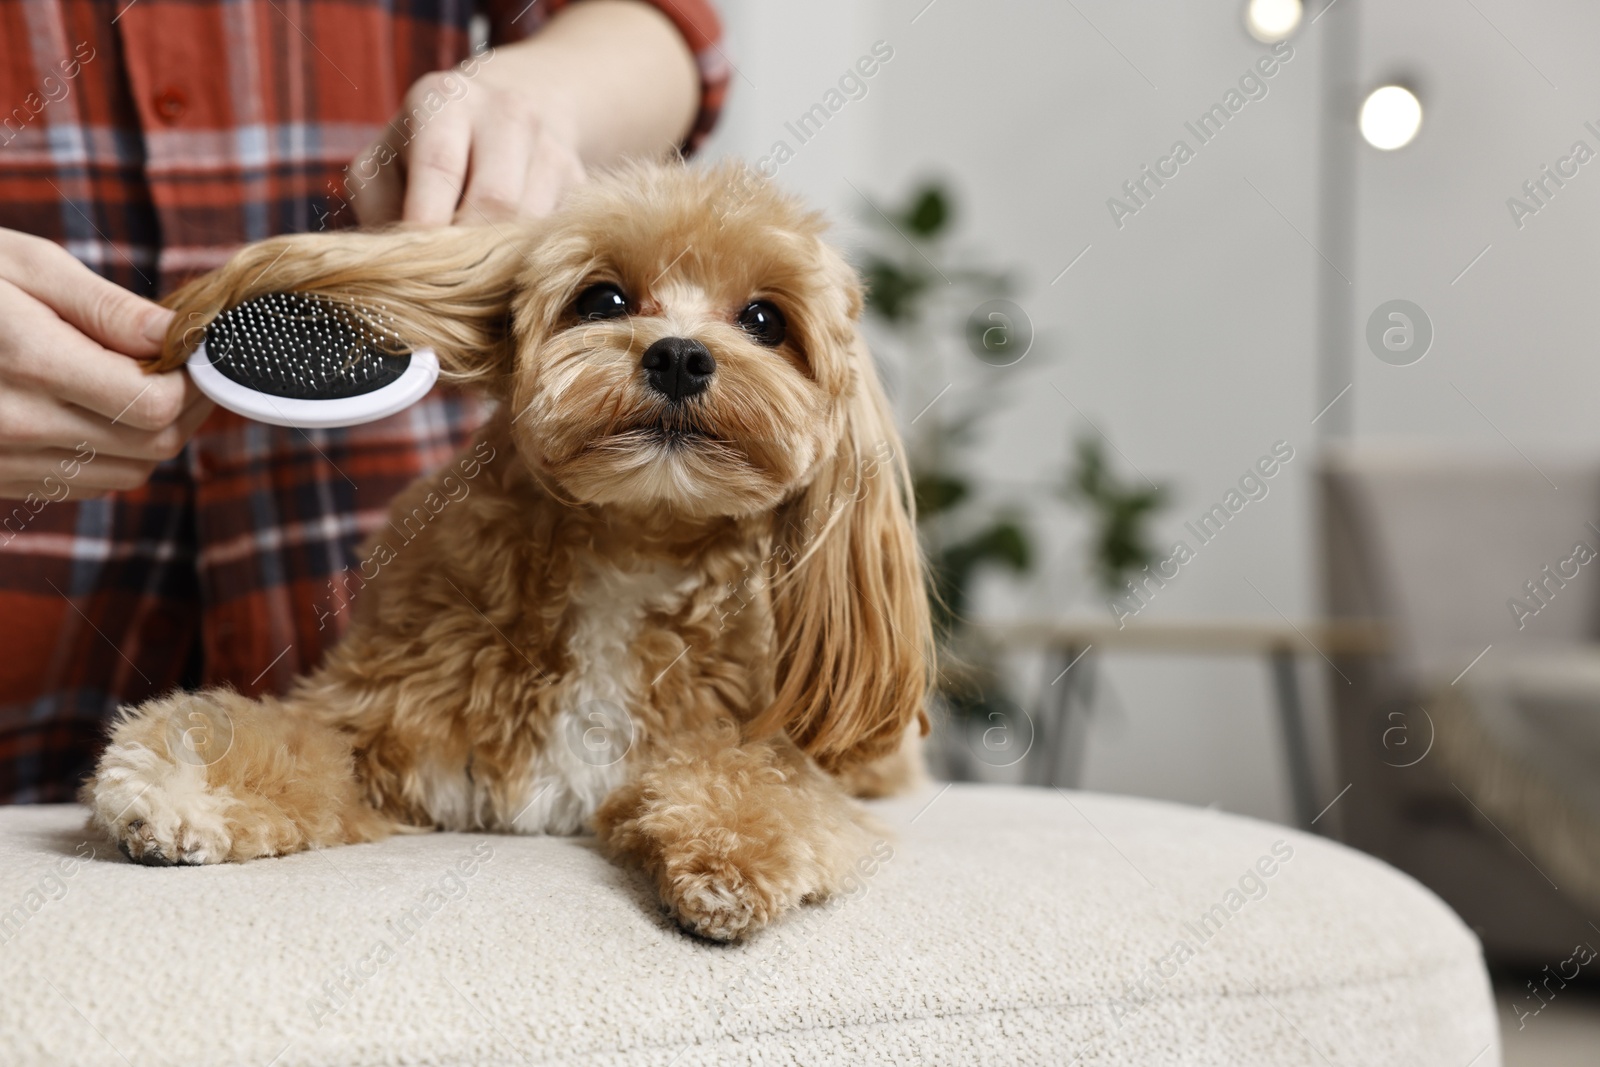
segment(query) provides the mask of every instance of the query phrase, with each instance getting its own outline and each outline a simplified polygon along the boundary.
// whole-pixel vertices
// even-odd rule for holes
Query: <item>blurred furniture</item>
[[[1326,453],[1318,476],[1325,602],[1331,616],[1383,619],[1392,637],[1386,654],[1373,657],[1336,656],[1329,678],[1340,779],[1349,788],[1329,816],[1344,840],[1407,871],[1435,890],[1478,931],[1492,960],[1537,966],[1569,956],[1575,942],[1593,939],[1584,902],[1540,853],[1536,834],[1522,833],[1497,804],[1509,788],[1504,772],[1515,764],[1523,780],[1549,769],[1552,786],[1543,790],[1553,812],[1560,807],[1557,757],[1539,755],[1510,736],[1498,747],[1492,740],[1493,706],[1507,690],[1504,678],[1552,674],[1541,662],[1578,663],[1593,655],[1600,595],[1600,562],[1582,566],[1577,577],[1548,583],[1542,601],[1531,598],[1529,582],[1546,582],[1545,568],[1569,557],[1580,540],[1600,549],[1600,462],[1524,458],[1508,449],[1488,454],[1391,447],[1342,447]],[[1585,708],[1566,707],[1566,727],[1600,723],[1600,686]],[[1514,597],[1536,607],[1536,615],[1520,618],[1510,605]],[[1600,758],[1590,751],[1589,777],[1600,780]],[[1556,851],[1554,862],[1597,860]]]
[[[1361,656],[1382,650],[1384,634],[1380,624],[1358,620],[1295,623],[1284,621],[1242,622],[1235,620],[1152,620],[1123,624],[1104,621],[1035,621],[985,626],[987,632],[1007,647],[1043,647],[1047,652],[1044,697],[1039,703],[1034,750],[1030,752],[1027,779],[1030,784],[1074,786],[1078,783],[1093,692],[1094,653],[1131,652],[1150,654],[1263,657],[1272,676],[1284,755],[1297,825],[1308,830],[1323,806],[1318,801],[1296,662],[1299,656]]]
[[[1476,939],[1434,895],[1392,869],[1334,842],[1256,820],[1147,800],[1018,788],[954,785],[871,806],[890,836],[862,866],[859,889],[828,904],[805,907],[743,945],[694,941],[662,916],[644,880],[605,861],[590,839],[434,833],[238,865],[191,868],[136,867],[84,829],[84,811],[68,806],[0,809],[0,905],[16,917],[0,934],[0,1059],[7,1067],[244,1064],[267,1067],[518,1063],[674,1067],[729,1063],[1162,1064],[1227,1067],[1326,1067],[1327,1063],[1496,1067],[1501,1063],[1490,989]]]

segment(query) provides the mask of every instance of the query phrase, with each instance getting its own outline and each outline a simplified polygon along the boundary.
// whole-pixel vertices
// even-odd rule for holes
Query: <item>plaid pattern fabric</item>
[[[459,0],[0,0],[0,226],[50,237],[105,277],[152,297],[224,261],[238,245],[272,235],[354,223],[344,201],[343,167],[378,134],[415,78],[466,59],[474,5]],[[180,686],[227,684],[246,693],[279,691],[319,660],[346,622],[333,579],[356,562],[359,541],[384,521],[388,500],[411,480],[448,459],[485,417],[481,401],[439,390],[408,411],[365,427],[307,432],[269,427],[218,410],[186,449],[136,491],[87,502],[73,498],[69,476],[59,500],[0,501],[0,802],[67,801],[89,769],[114,709]],[[710,0],[658,0],[697,55],[702,81],[702,106],[685,148],[691,150],[713,126],[728,79]],[[566,0],[486,0],[491,44],[536,32]]]

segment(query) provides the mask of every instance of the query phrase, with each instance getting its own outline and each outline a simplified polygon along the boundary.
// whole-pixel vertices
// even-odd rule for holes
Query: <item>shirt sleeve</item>
[[[721,21],[711,0],[643,0],[660,10],[680,32],[694,56],[699,76],[700,98],[695,121],[680,146],[685,155],[692,154],[712,131],[719,117],[728,86],[731,66],[721,48],[722,30]],[[489,19],[491,44],[498,45],[522,39],[536,33],[560,10],[574,0],[483,0],[483,9]]]

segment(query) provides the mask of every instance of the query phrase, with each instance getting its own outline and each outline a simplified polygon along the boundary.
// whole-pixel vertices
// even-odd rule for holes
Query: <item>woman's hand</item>
[[[670,150],[687,132],[698,102],[698,74],[692,54],[678,31],[659,10],[638,0],[587,0],[563,8],[537,36],[475,56],[453,70],[426,75],[409,89],[402,107],[377,141],[361,153],[346,171],[350,202],[363,226],[400,220],[425,225],[484,224],[515,216],[542,216],[554,210],[566,190],[584,179],[586,166],[602,165],[627,156],[658,156]]]
[[[178,454],[212,407],[181,372],[146,375],[139,360],[158,355],[172,313],[96,275],[54,242],[0,228],[0,498],[21,499],[33,493],[56,501],[70,495],[85,497],[142,486],[157,463]]]
[[[476,77],[467,75],[465,68],[425,75],[412,86],[384,138],[369,146],[349,169],[350,202],[364,226],[398,220],[427,225],[490,223],[522,215],[541,216],[550,213],[568,187],[583,180],[584,171],[570,117],[556,101],[533,99],[528,93],[489,81],[482,56]]]

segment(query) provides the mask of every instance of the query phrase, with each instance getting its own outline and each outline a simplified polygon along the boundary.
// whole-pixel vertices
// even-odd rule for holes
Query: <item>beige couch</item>
[[[604,861],[590,839],[435,834],[238,865],[197,868],[140,868],[84,833],[82,810],[66,806],[0,809],[0,1064],[177,1064],[313,1065],[494,1064],[690,1065],[740,1063],[1140,1065],[1494,1067],[1500,1063],[1494,1012],[1477,940],[1437,898],[1401,873],[1336,843],[1259,821],[1164,803],[1060,791],[959,785],[873,806],[889,834],[851,896],[800,911],[748,943],[729,947],[689,939],[660,914],[642,881]]]

